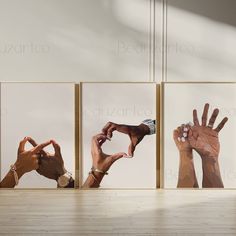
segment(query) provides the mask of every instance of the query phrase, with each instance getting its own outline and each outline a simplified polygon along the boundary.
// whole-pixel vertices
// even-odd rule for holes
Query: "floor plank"
[[[3,235],[179,235],[183,236],[188,235],[236,235],[236,190],[199,190],[195,191],[189,190],[83,190],[73,190],[0,190],[0,234]]]

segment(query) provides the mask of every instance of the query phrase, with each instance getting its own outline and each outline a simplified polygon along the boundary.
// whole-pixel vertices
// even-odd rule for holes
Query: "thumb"
[[[115,161],[123,157],[126,157],[128,155],[126,153],[122,152],[114,154],[111,156],[111,157],[113,161]]]
[[[173,136],[174,140],[178,140],[179,134],[178,130],[177,129],[173,131]]]
[[[188,133],[188,138],[191,139],[193,138],[193,132],[191,128]]]
[[[195,147],[196,141],[196,137],[195,139],[194,133],[192,129],[190,129],[188,133],[188,138],[189,142],[192,147]]]
[[[129,156],[133,157],[136,146],[131,142],[129,146],[128,151]]]

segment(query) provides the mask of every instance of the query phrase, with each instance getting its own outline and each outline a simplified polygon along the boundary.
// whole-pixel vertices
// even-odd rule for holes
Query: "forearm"
[[[179,172],[177,188],[197,188],[199,187],[198,184],[195,171],[193,159],[192,151],[180,151],[180,155]]]
[[[215,159],[204,157],[202,157],[202,161],[203,177],[202,186],[206,188],[224,188],[223,182],[221,176],[219,164],[217,158]]]
[[[0,188],[14,188],[16,185],[16,181],[14,176],[14,172],[10,170],[3,179],[0,183]],[[18,180],[23,176],[24,172],[21,167],[19,167],[16,163],[16,172],[18,176]]]
[[[100,186],[100,184],[104,176],[104,174],[96,172],[90,172],[90,173],[83,185],[82,188],[99,188]]]

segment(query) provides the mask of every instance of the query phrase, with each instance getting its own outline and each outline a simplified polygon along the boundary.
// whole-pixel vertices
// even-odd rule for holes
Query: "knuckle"
[[[113,127],[114,125],[114,123],[110,121],[108,122],[109,126]]]

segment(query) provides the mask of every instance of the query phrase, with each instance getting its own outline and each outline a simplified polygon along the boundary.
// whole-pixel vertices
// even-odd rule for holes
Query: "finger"
[[[113,161],[115,161],[123,157],[126,157],[128,155],[126,153],[122,152],[114,154],[111,156]]]
[[[102,151],[101,146],[106,140],[107,138],[108,137],[104,134],[99,134],[94,136],[93,137],[91,143],[91,147],[93,151],[97,151],[98,152]]]
[[[35,141],[35,140],[30,137],[28,137],[28,142],[34,147],[38,146],[38,145]],[[41,150],[41,153],[45,156],[47,156],[47,153],[43,150]]]
[[[215,130],[214,128],[215,131],[219,133],[224,126],[228,120],[228,119],[226,116],[219,124],[216,128]]]
[[[211,128],[213,128],[215,121],[219,113],[219,109],[214,109],[214,110],[209,121],[208,127],[209,126]]]
[[[113,132],[117,129],[115,125],[112,125],[107,131],[107,137],[112,138],[113,134]]]
[[[46,141],[48,142],[43,143],[39,145],[38,145],[31,150],[32,153],[35,154],[39,152],[41,152],[42,149],[51,144],[51,141]]]
[[[191,129],[190,128],[188,136],[188,140],[192,148],[195,148],[198,136],[199,135],[195,132],[193,131],[195,130]]]
[[[103,143],[108,139],[109,141],[109,138],[104,134],[98,134],[94,136],[93,135],[92,142],[95,142],[96,144]]]
[[[100,148],[103,144],[104,143],[108,140],[106,139],[110,140],[108,137],[100,140],[99,141]]]
[[[193,111],[193,121],[194,125],[199,126],[200,126],[198,118],[197,111],[195,108]]]
[[[55,155],[61,156],[61,148],[59,144],[54,140],[51,140],[51,142],[53,146],[55,153]]]
[[[173,131],[173,136],[174,140],[176,140],[177,142],[179,135],[179,131],[177,129]]]
[[[209,105],[207,102],[204,107],[202,118],[202,126],[206,126],[208,115]]]
[[[102,132],[103,134],[107,135],[107,133],[108,129],[115,123],[109,122],[103,127]]]
[[[191,128],[188,133],[188,137],[189,139],[193,137],[193,132]]]
[[[25,151],[25,145],[28,140],[28,137],[25,137],[24,139],[20,141],[18,149],[18,154],[19,154]]]

